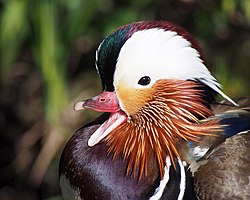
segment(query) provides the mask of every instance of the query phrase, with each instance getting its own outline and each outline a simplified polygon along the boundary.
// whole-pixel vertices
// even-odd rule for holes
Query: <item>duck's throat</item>
[[[135,177],[141,178],[148,175],[153,166],[157,165],[161,176],[163,176],[167,155],[173,161],[175,157],[179,157],[178,148],[176,145],[179,140],[194,141],[199,141],[199,136],[209,134],[214,131],[218,131],[220,128],[217,121],[209,121],[204,123],[200,123],[199,118],[203,118],[211,116],[211,111],[202,103],[200,91],[195,89],[194,85],[183,85],[179,83],[174,89],[169,91],[163,88],[158,88],[157,93],[145,106],[128,121],[122,124],[110,133],[105,139],[108,146],[109,153],[113,153],[114,159],[120,154],[122,154],[123,158],[128,160],[127,173],[128,174],[132,173]]]

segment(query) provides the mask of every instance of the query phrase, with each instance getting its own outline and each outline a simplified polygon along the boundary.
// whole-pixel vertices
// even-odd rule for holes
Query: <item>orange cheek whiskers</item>
[[[147,176],[151,167],[152,163],[156,163],[162,177],[164,172],[164,167],[166,163],[166,156],[169,156],[173,164],[174,162],[174,157],[179,157],[178,149],[176,145],[178,141],[183,139],[187,141],[191,140],[198,142],[201,135],[214,135],[211,133],[220,131],[221,128],[217,120],[213,119],[208,121],[202,122],[198,119],[210,117],[212,115],[211,111],[203,103],[201,91],[197,89],[197,84],[189,81],[163,80],[155,84],[153,90],[154,92],[150,101],[145,104],[137,113],[131,116],[130,122],[126,122],[115,129],[105,138],[108,148],[109,153],[113,152],[114,160],[120,153],[126,159],[128,159],[127,174],[131,173],[140,179],[144,176]]]

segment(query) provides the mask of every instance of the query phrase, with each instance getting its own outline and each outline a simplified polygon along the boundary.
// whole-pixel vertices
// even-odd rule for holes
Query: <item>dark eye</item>
[[[145,76],[141,78],[138,82],[138,84],[143,85],[141,86],[145,86],[148,85],[151,81],[150,77],[149,76]]]

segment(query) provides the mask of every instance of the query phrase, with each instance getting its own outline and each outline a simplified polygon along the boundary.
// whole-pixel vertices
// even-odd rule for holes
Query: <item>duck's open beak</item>
[[[116,128],[121,124],[126,121],[127,117],[127,116],[120,108],[118,99],[115,93],[116,92],[109,92],[105,91],[99,94],[99,95],[87,100],[78,102],[74,105],[74,109],[76,110],[89,109],[94,110],[100,112],[107,112],[111,113],[109,119],[102,124],[91,136],[88,141],[88,146],[93,146],[100,142],[103,138],[107,136],[110,132]]]
[[[109,112],[111,113],[119,111],[120,109],[119,103],[116,95],[115,92],[109,92],[105,91],[99,94],[99,95],[87,100],[78,102],[74,105],[74,109],[77,110],[81,110],[86,108],[100,112]]]

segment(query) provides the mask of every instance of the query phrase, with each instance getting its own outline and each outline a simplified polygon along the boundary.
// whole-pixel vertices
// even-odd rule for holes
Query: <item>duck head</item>
[[[164,21],[155,21],[153,22],[138,22],[122,26],[103,40],[96,53],[96,67],[103,83],[103,92],[97,96],[85,101],[75,103],[75,110],[87,108],[102,112],[110,112],[110,117],[92,134],[87,143],[91,147],[103,141],[108,147],[108,153],[112,154],[114,159],[120,154],[128,160],[127,173],[140,177],[147,176],[149,169],[153,162],[156,162],[162,177],[167,155],[173,161],[175,157],[179,157],[177,140],[188,140],[199,141],[199,136],[208,134],[221,128],[217,120],[211,120],[205,124],[198,121],[212,115],[210,104],[213,100],[214,94],[218,93],[233,104],[236,104],[220,90],[220,85],[207,69],[204,63],[200,47],[189,33],[175,24]]]

